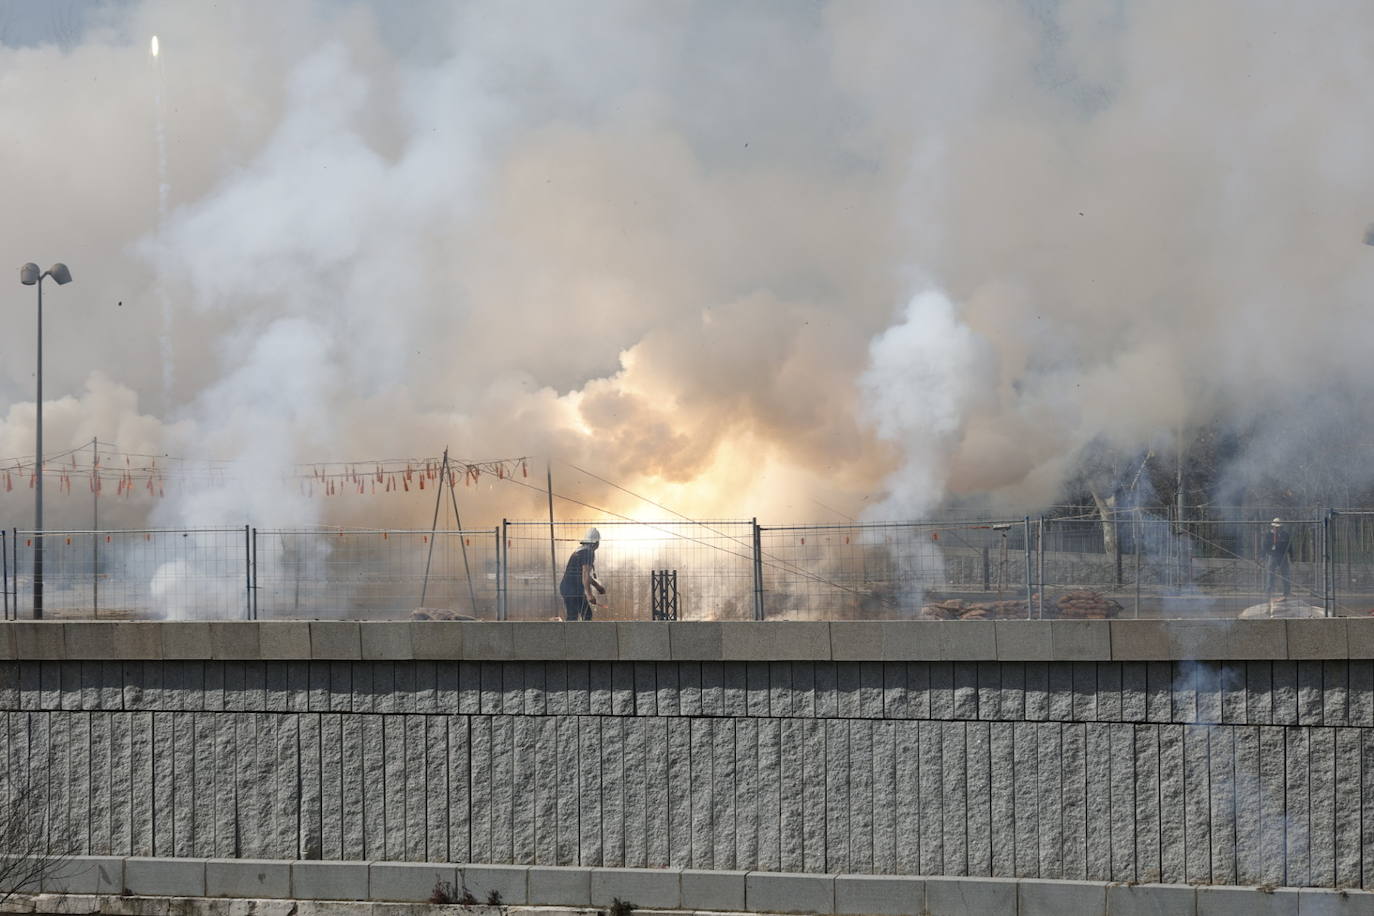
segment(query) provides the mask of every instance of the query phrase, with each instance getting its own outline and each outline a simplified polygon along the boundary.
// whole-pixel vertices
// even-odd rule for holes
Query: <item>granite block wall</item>
[[[1374,661],[1353,660],[1201,662],[596,662],[254,661],[0,662],[0,754],[11,780],[39,783],[54,834],[85,855],[432,861],[1082,879],[1127,882],[1374,886]]]

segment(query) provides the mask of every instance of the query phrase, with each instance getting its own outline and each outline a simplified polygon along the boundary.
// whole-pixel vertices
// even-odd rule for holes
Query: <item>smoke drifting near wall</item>
[[[1021,511],[1053,502],[1089,442],[1131,451],[1170,444],[1176,430],[1211,424],[1243,434],[1243,452],[1223,478],[1229,488],[1318,464],[1332,481],[1363,485],[1369,416],[1374,251],[1359,242],[1374,208],[1374,122],[1363,116],[1374,75],[1365,45],[1374,17],[1368,4],[1020,2],[652,4],[270,2],[205,5],[152,0],[94,6],[14,5],[0,19],[0,164],[13,179],[0,244],[13,262],[66,260],[77,280],[46,299],[47,440],[54,451],[100,435],[128,451],[237,461],[232,486],[125,505],[110,519],[175,524],[429,524],[430,499],[309,498],[281,475],[294,462],[437,454],[446,443],[461,456],[553,455],[694,516],[805,519],[933,514],[952,498]],[[0,348],[0,455],[32,450],[32,292],[14,285]],[[472,524],[541,512],[538,493],[487,481],[463,495]],[[664,513],[555,464],[555,489],[630,514]],[[0,495],[4,517],[25,525],[28,489]],[[56,502],[50,523],[80,524],[86,504]]]

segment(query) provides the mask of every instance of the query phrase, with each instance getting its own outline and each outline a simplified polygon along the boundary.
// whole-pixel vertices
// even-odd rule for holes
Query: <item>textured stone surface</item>
[[[47,776],[54,834],[93,854],[551,864],[893,874],[929,874],[1139,881],[1362,884],[1374,870],[1363,851],[1374,846],[1374,712],[1368,712],[1374,665],[1337,659],[1229,662],[759,661],[298,661],[133,660],[0,662],[0,753],[14,772]]]

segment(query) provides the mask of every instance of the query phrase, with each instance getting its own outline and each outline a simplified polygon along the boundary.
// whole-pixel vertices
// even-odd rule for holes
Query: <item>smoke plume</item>
[[[0,242],[13,263],[66,261],[77,282],[45,292],[45,421],[53,453],[99,437],[126,452],[232,462],[224,483],[127,500],[119,517],[171,525],[315,524],[428,525],[433,495],[319,497],[290,475],[296,463],[413,456],[537,457],[529,479],[486,480],[459,494],[472,525],[541,513],[542,458],[552,456],[556,490],[592,505],[653,518],[665,513],[575,467],[690,515],[798,520],[925,515],[970,498],[1017,513],[1053,502],[1092,443],[1141,452],[1203,427],[1227,429],[1242,446],[1220,476],[1219,500],[1266,479],[1298,474],[1329,494],[1370,483],[1356,455],[1368,445],[1374,251],[1360,242],[1374,207],[1374,124],[1362,117],[1374,71],[1366,46],[1374,9],[1359,3],[1215,2],[1204,6],[1074,0],[823,3],[407,3],[313,0],[206,5],[138,0],[104,4],[12,4],[0,10],[0,163],[12,180]],[[34,329],[31,290],[12,286],[0,351],[0,445],[6,458],[32,452]],[[28,524],[27,488],[0,495],[7,524]],[[49,524],[81,524],[88,503],[54,498]],[[596,513],[562,502],[564,517]]]

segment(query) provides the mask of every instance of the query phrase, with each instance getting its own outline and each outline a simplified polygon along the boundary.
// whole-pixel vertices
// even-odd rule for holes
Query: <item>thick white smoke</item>
[[[1218,2],[1203,7],[1034,0],[1019,3],[601,4],[287,2],[202,5],[146,0],[105,6],[33,5],[0,18],[0,167],[16,177],[0,242],[12,262],[66,260],[77,279],[46,299],[48,438],[54,452],[98,435],[129,451],[236,462],[229,488],[173,491],[152,516],[159,524],[429,523],[431,493],[404,499],[302,496],[292,463],[416,455],[555,456],[556,488],[595,504],[652,516],[663,513],[567,468],[574,463],[692,515],[798,519],[936,512],[944,500],[978,494],[1009,510],[1052,502],[1090,442],[1140,450],[1202,425],[1227,429],[1243,446],[1218,497],[1297,471],[1328,486],[1361,486],[1369,476],[1347,457],[1367,445],[1374,250],[1359,243],[1374,206],[1374,124],[1361,117],[1374,68],[1364,46],[1374,12],[1363,4]],[[14,285],[0,343],[0,440],[6,457],[32,449],[32,293]],[[460,494],[473,524],[542,512],[539,493],[488,480]],[[0,500],[10,523],[26,524],[26,488]],[[79,524],[88,507],[54,500],[52,523]],[[150,35],[160,36],[160,75],[147,65]],[[168,350],[162,343],[163,297],[172,304]],[[117,511],[148,517],[152,500]]]

